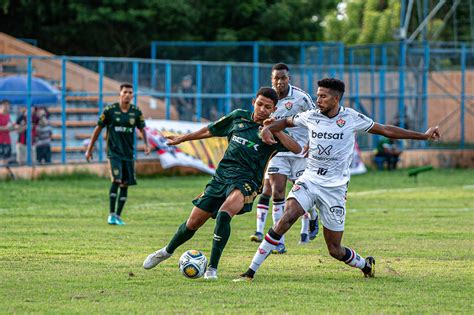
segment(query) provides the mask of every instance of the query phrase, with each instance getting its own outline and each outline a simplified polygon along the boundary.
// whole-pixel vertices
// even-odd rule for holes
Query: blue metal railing
[[[416,43],[409,45],[402,43],[394,43],[345,47],[336,43],[301,43],[299,61],[308,64],[291,64],[292,83],[304,89],[314,97],[317,79],[327,76],[337,76],[347,83],[347,91],[343,99],[345,103],[369,115],[380,123],[395,123],[404,126],[408,123],[406,115],[408,109],[416,107],[422,115],[410,127],[423,132],[428,126],[428,112],[431,106],[430,102],[439,99],[448,99],[453,102],[457,112],[447,115],[452,123],[455,116],[459,132],[450,136],[460,149],[473,144],[472,135],[465,134],[471,129],[466,128],[467,119],[471,117],[474,95],[468,94],[467,80],[474,68],[474,48],[472,44],[436,43]],[[32,116],[35,96],[42,93],[32,91],[32,80],[39,74],[51,81],[59,84],[60,102],[60,126],[56,130],[60,136],[60,150],[58,163],[67,163],[84,157],[68,152],[68,148],[79,144],[71,137],[71,130],[67,127],[68,117],[67,110],[72,104],[69,97],[96,97],[89,106],[95,106],[99,113],[103,111],[106,99],[118,96],[118,91],[107,89],[106,82],[111,79],[117,82],[126,80],[132,83],[135,89],[134,102],[145,96],[164,102],[164,117],[169,120],[176,115],[174,108],[177,104],[176,100],[181,97],[194,99],[193,115],[197,120],[212,119],[211,112],[221,115],[241,106],[248,108],[255,91],[261,86],[270,84],[270,71],[272,64],[263,63],[259,59],[259,49],[265,42],[243,43],[251,47],[255,61],[242,63],[227,62],[157,60],[130,58],[77,57],[61,56],[22,56],[0,55],[0,64],[4,61],[19,65],[18,72],[27,75],[27,89],[25,93],[25,104],[27,108],[27,160],[30,165],[33,161]],[[452,82],[454,86],[444,86],[445,90],[430,92],[429,87],[433,85],[432,75],[441,74],[446,70],[457,73],[460,81]],[[183,73],[190,74],[195,82],[195,92],[181,94],[177,89]],[[76,81],[85,82],[97,75],[97,87],[85,89],[68,87],[74,75]],[[377,142],[377,137],[365,136],[362,148],[373,148]],[[89,71],[83,78],[77,78],[78,74],[70,69],[73,64]],[[105,159],[103,137],[98,140],[99,162]],[[8,95],[14,95],[20,92],[4,91]],[[93,127],[87,127],[87,132],[91,132]],[[454,128],[448,128],[447,132],[453,132]],[[272,45],[284,44],[288,42],[279,42]],[[97,117],[90,117],[94,122]]]

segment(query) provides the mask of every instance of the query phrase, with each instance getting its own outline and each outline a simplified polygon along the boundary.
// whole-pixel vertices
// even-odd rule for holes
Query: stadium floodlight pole
[[[433,9],[418,27],[411,35],[406,41],[409,45],[418,35],[425,27],[431,20],[434,16],[441,8],[446,2],[446,0],[440,0],[437,4]]]
[[[409,2],[406,14],[404,15],[402,15],[406,12],[402,12],[401,19],[400,23],[404,25],[401,25],[401,32],[400,36],[402,40],[405,40],[407,34],[413,6],[414,0],[409,0]],[[404,11],[404,5],[405,1],[402,1],[402,6],[403,4],[402,11]]]
[[[457,8],[461,1],[462,0],[455,0],[452,5],[450,9],[446,14],[443,20],[443,22],[441,26],[436,30],[432,36],[431,40],[436,40],[444,29],[447,24],[448,19],[454,14]]]

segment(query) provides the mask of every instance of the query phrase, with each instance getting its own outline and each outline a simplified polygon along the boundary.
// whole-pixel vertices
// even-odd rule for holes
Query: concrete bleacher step
[[[72,108],[68,107],[67,109],[66,107],[66,114],[72,114],[70,115],[77,114],[98,114],[99,110],[96,108],[90,107],[92,108],[84,107],[80,107]],[[48,109],[49,113],[54,114],[59,114],[63,113],[61,107],[52,107]]]
[[[96,121],[79,121],[67,120],[66,123],[66,127],[76,128],[83,127],[95,127],[97,123]],[[51,121],[50,124],[53,127],[59,128],[62,127],[62,122],[60,121]]]
[[[86,151],[86,147],[84,146],[68,146],[66,147],[66,151],[67,153],[78,152],[84,152]],[[52,146],[51,148],[51,152],[54,153],[61,153],[61,147],[59,146]],[[145,145],[143,144],[141,144],[137,146],[137,151],[142,152],[145,150]]]
[[[97,102],[99,101],[99,97],[97,96],[66,96],[66,101],[78,101],[93,102]]]

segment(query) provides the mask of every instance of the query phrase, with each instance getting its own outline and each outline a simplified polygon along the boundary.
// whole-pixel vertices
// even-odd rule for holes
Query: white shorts
[[[294,181],[303,174],[306,166],[306,159],[303,157],[299,157],[285,156],[281,157],[275,156],[270,161],[265,175],[265,179],[269,178],[268,175],[277,174],[285,175],[290,180]]]
[[[295,198],[304,210],[306,213],[315,205],[319,209],[319,213],[323,226],[332,231],[344,231],[344,227],[346,212],[345,203],[346,205],[347,189],[348,185],[347,184],[335,187],[324,187],[313,183],[303,178],[301,178],[296,181],[286,199]]]

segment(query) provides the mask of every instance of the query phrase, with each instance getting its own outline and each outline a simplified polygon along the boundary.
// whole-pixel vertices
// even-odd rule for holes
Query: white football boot
[[[144,260],[143,265],[144,269],[151,269],[158,265],[158,264],[172,256],[172,254],[170,254],[166,251],[166,247],[162,248],[163,249],[158,250],[151,254]]]
[[[217,280],[218,278],[217,273],[217,269],[211,268],[207,268],[207,269],[204,275],[204,279],[209,280]]]

